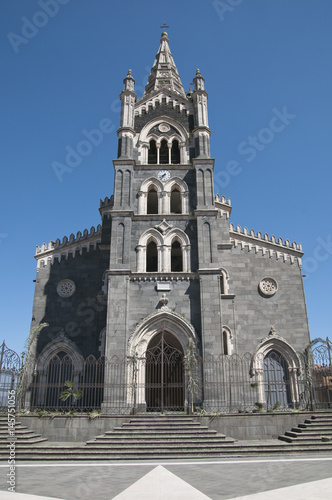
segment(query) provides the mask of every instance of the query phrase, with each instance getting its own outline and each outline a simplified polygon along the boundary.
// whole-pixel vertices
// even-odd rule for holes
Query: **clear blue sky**
[[[1,84],[1,211],[0,236],[1,274],[1,336],[11,348],[21,351],[29,331],[36,274],[34,257],[35,246],[100,224],[99,199],[113,194],[113,160],[117,152],[116,130],[119,125],[119,97],[128,68],[132,69],[139,97],[157,51],[164,21],[169,25],[170,47],[186,91],[198,67],[204,77],[209,97],[209,114],[212,154],[215,159],[216,191],[231,198],[233,209],[231,220],[236,224],[303,243],[306,299],[312,338],[330,335],[332,255],[331,197],[332,163],[331,143],[332,121],[331,91],[332,87],[332,1],[327,0],[223,0],[216,8],[212,0],[166,0],[114,2],[107,0],[2,0],[0,21],[2,71]],[[52,167],[53,162],[65,163],[66,146],[74,148],[84,137],[81,131],[95,129],[103,118],[111,119],[115,129],[70,172],[65,172],[60,183]],[[282,130],[271,130],[276,110],[289,116]],[[236,175],[225,176],[227,164],[233,160],[237,162]],[[250,147],[251,138],[260,138]]]

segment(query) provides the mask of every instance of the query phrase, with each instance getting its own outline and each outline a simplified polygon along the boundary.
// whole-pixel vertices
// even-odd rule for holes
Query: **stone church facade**
[[[175,387],[180,378],[183,386],[176,396],[169,395],[161,406],[177,409],[185,408],[189,398],[185,374],[176,381],[169,373],[185,356],[190,344],[201,361],[199,375],[201,386],[200,405],[207,409],[217,407],[207,383],[212,368],[205,360],[251,353],[250,372],[261,383],[267,375],[266,360],[273,366],[282,363],[282,377],[289,381],[286,398],[288,404],[296,404],[300,398],[295,379],[301,370],[298,354],[310,343],[301,268],[302,245],[233,225],[229,220],[231,212],[230,200],[215,194],[213,182],[214,160],[210,154],[210,134],[204,78],[197,69],[192,90],[186,94],[170,50],[167,33],[163,33],[160,45],[142,98],[137,99],[134,79],[130,69],[124,80],[124,88],[121,94],[121,117],[118,132],[118,158],[113,162],[115,171],[114,195],[100,202],[101,225],[36,248],[37,272],[32,327],[47,322],[34,346],[38,370],[45,370],[56,356],[68,356],[73,364],[74,373],[79,372],[81,360],[93,355],[97,359],[102,355],[107,360],[133,360],[134,364],[123,363],[121,378],[129,384],[133,375],[141,381],[134,398],[140,409],[160,409],[160,393],[157,397],[150,387],[167,386],[168,376]],[[130,407],[128,392],[117,391],[110,366],[106,363],[103,376],[104,389],[100,402],[106,412],[116,400],[125,407]],[[262,388],[257,397],[263,404],[267,396]],[[147,359],[155,360],[155,371],[145,363]],[[165,369],[166,358],[173,367]]]

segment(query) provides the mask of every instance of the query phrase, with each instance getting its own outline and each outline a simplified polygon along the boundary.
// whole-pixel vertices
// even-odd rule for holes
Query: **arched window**
[[[220,271],[220,294],[223,295],[228,295],[229,291],[229,276],[227,270],[223,268],[221,268]]]
[[[222,333],[223,341],[223,353],[224,355],[228,355],[229,353],[228,336],[228,334],[224,329]]]
[[[157,272],[158,270],[158,259],[157,246],[155,242],[154,241],[150,241],[147,246],[146,255],[146,271],[149,272]]]
[[[148,157],[148,164],[157,164],[157,152],[156,141],[152,139],[151,139],[149,144]]]
[[[179,143],[178,141],[174,139],[172,143],[171,154],[171,163],[174,164],[179,164],[180,162],[180,154]]]
[[[62,401],[60,398],[61,393],[66,389],[65,381],[72,381],[73,377],[73,361],[70,355],[63,351],[59,352],[51,358],[47,366],[46,379],[46,391],[44,404],[46,408],[55,410],[57,407],[70,406],[72,402],[70,397],[67,401]]]
[[[171,199],[170,208],[171,213],[182,213],[182,205],[181,194],[178,188],[174,187],[176,188],[172,189],[171,195]]]
[[[220,291],[221,295],[224,295],[225,293],[225,278],[223,273],[221,273],[220,278]]]
[[[183,270],[183,262],[182,251],[180,243],[177,240],[172,243],[171,252],[171,271],[174,272],[182,272]]]
[[[158,214],[158,195],[156,190],[153,186],[150,190],[149,188],[147,199],[147,214]]]
[[[161,142],[160,151],[159,163],[162,164],[168,164],[169,162],[169,153],[168,144],[166,140],[164,138]]]

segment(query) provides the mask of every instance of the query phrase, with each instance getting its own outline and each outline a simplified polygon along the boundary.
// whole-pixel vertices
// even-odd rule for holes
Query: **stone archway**
[[[282,337],[277,335],[273,327],[268,336],[262,340],[259,346],[254,353],[252,358],[250,370],[251,374],[256,374],[258,383],[258,394],[259,402],[270,407],[278,403],[282,406],[286,407],[290,406],[295,407],[299,400],[298,373],[300,370],[300,361],[298,355],[290,344]]]
[[[198,345],[197,335],[192,325],[183,317],[164,306],[157,312],[152,314],[143,320],[136,328],[128,342],[128,358],[135,361],[135,370],[132,362],[128,368],[128,382],[131,387],[131,382],[135,376],[135,394],[128,394],[128,401],[134,399],[136,408],[140,411],[183,411],[187,404],[185,373],[183,359],[187,349],[189,339],[193,340],[196,346]]]

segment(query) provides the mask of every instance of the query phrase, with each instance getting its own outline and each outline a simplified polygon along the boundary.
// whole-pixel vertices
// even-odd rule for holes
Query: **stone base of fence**
[[[287,412],[242,414],[232,414],[191,416],[196,420],[212,429],[238,440],[263,440],[276,438],[288,430],[314,415],[316,412]],[[36,431],[51,442],[84,442],[113,429],[130,420],[141,417],[142,415],[133,416],[117,415],[102,415],[96,418],[92,419],[85,415],[66,416],[44,417],[29,415],[20,415],[19,419],[22,424]]]

